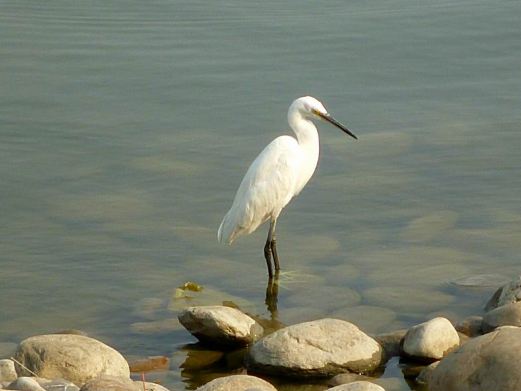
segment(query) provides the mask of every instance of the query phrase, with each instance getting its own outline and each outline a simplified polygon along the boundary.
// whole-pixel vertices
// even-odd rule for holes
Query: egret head
[[[309,120],[318,119],[322,119],[332,124],[337,127],[343,131],[347,134],[356,139],[358,138],[343,125],[332,117],[327,111],[322,103],[315,98],[308,96],[304,96],[306,97],[301,97],[295,100],[290,107],[288,115],[289,114],[297,112],[303,117]]]

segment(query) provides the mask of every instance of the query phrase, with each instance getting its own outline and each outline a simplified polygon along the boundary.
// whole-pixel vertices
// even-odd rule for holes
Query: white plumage
[[[231,207],[224,217],[218,231],[218,241],[230,244],[239,236],[253,232],[263,223],[270,220],[270,229],[264,250],[270,278],[273,274],[270,260],[272,256],[276,271],[280,270],[275,242],[275,227],[277,219],[281,211],[303,188],[312,176],[317,164],[319,155],[319,139],[317,130],[311,119],[324,119],[338,127],[351,136],[357,138],[350,131],[331,117],[321,103],[313,97],[300,97],[292,103],[288,111],[288,121],[297,138],[285,135],[278,137],[266,146],[249,167],[238,189]]]

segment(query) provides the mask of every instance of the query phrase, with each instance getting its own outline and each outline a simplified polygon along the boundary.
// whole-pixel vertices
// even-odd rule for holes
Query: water
[[[0,3],[0,179],[2,184],[0,208],[0,346],[9,346],[30,335],[77,327],[113,345],[130,358],[162,354],[172,358],[171,371],[149,375],[174,389],[190,389],[231,369],[221,363],[199,370],[182,363],[198,353],[193,338],[175,322],[176,311],[187,303],[173,298],[175,287],[192,280],[206,287],[197,304],[230,301],[268,321],[272,317],[264,303],[266,272],[262,252],[265,230],[238,241],[231,249],[216,243],[216,230],[249,163],[265,144],[287,129],[285,114],[291,100],[307,93],[322,99],[332,114],[359,136],[357,143],[326,124],[321,125],[321,157],[315,177],[279,219],[278,234],[283,271],[275,323],[291,324],[330,315],[350,320],[372,333],[395,330],[441,314],[455,320],[478,313],[496,285],[520,272],[521,228],[520,192],[521,146],[521,56],[520,29],[521,3],[514,1],[409,2],[404,0],[294,3],[287,1],[247,3],[235,1],[108,1],[4,1]],[[410,389],[394,360],[386,369],[382,380],[390,391]],[[296,385],[274,379],[282,390],[324,390],[324,385]]]

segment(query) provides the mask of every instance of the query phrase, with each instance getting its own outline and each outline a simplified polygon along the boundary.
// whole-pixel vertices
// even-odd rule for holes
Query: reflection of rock
[[[186,329],[202,342],[216,345],[237,346],[246,345],[255,341],[262,335],[263,331],[262,327],[254,320],[237,309],[223,306],[201,306],[199,307],[190,307],[186,309],[179,314],[179,320]]]
[[[423,368],[419,374],[416,378],[416,382],[420,383],[421,384],[429,384],[431,380],[432,374],[435,368],[439,365],[440,361],[436,361]]]
[[[521,300],[521,276],[519,276],[510,282],[504,285],[497,290],[492,297],[487,303],[484,310],[488,311],[503,305],[517,302]]]
[[[233,375],[216,379],[196,389],[196,391],[248,391],[246,390],[254,391],[277,391],[271,384],[264,380],[257,377],[246,375]]]
[[[83,384],[88,380],[104,374],[129,378],[130,373],[128,364],[119,352],[97,340],[88,337],[77,335],[56,334],[52,335],[43,335],[31,337],[21,342],[14,357],[30,370],[43,377],[52,379],[57,378],[63,378],[78,384]],[[30,374],[23,368],[16,365],[18,373],[22,375]]]
[[[224,355],[224,353],[220,351],[207,350],[195,349],[189,349],[185,360],[180,366],[183,370],[187,371],[198,370],[208,367],[216,363],[222,359]]]
[[[386,391],[382,387],[376,384],[366,381],[357,381],[337,386],[328,389],[327,391]]]
[[[459,345],[459,337],[457,332],[451,323],[446,318],[438,317],[412,327],[408,331],[404,338],[403,349],[406,354],[414,357],[430,359],[440,359]]]
[[[490,331],[500,326],[514,326],[521,327],[521,302],[514,303],[503,305],[488,312],[484,315],[482,325],[483,331],[486,332]]]
[[[311,376],[329,376],[348,371],[360,373],[372,371],[380,365],[382,356],[382,349],[378,343],[349,322],[335,319],[323,319],[315,321],[298,324],[281,329],[263,338],[252,347],[249,353],[248,367],[266,373],[304,377]]]
[[[333,387],[336,386],[364,380],[369,380],[373,378],[367,376],[361,375],[354,373],[343,373],[336,375],[333,377],[328,381],[328,385]]]
[[[510,391],[517,391],[521,382],[521,328],[505,327],[485,335],[474,338],[442,360],[432,374],[429,389],[433,391],[445,391],[449,390],[466,391],[489,391],[493,390]]]

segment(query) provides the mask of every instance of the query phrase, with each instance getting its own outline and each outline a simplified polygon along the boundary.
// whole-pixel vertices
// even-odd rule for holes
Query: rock
[[[366,376],[353,373],[343,373],[336,375],[328,380],[328,386],[332,387],[349,383],[352,383],[358,381],[368,381],[373,378]]]
[[[47,391],[34,379],[35,378],[22,376],[18,378],[10,384],[7,388],[8,389],[12,390],[29,391]]]
[[[432,374],[429,386],[429,391],[489,391],[493,390],[510,391],[517,391],[521,382],[521,328],[507,327],[501,327],[491,333],[474,338],[444,358],[434,370]]]
[[[17,374],[15,368],[14,362],[12,360],[8,359],[4,359],[0,360],[0,382],[11,382],[17,379]]]
[[[491,298],[487,303],[485,307],[485,311],[489,311],[493,309],[504,305],[521,301],[521,275],[501,287],[495,292]]]
[[[479,316],[469,316],[458,323],[455,327],[457,331],[462,333],[470,337],[474,337],[482,334],[482,325],[483,317]]]
[[[419,374],[416,378],[416,382],[420,383],[421,384],[428,384],[430,383],[432,374],[435,368],[439,365],[440,361],[436,361],[425,367],[424,368]]]
[[[482,328],[484,332],[488,332],[500,326],[521,326],[521,302],[517,302],[515,303],[507,304],[494,309],[486,313],[483,319],[482,324]]]
[[[168,389],[159,384],[150,382],[144,382],[145,386],[143,390],[143,382],[141,381],[134,381],[135,385],[137,386],[139,390],[148,391],[169,391]]]
[[[348,371],[360,373],[372,371],[380,365],[382,357],[382,348],[376,341],[361,331],[354,325],[348,322],[336,319],[323,319],[315,321],[298,324],[281,329],[265,337],[253,345],[249,353],[247,364],[250,368],[265,373],[292,376],[306,377],[313,376],[331,376]]]
[[[79,391],[80,388],[75,384],[64,379],[57,379],[51,380],[43,378],[37,377],[33,379],[36,380],[41,387],[47,391]]]
[[[330,388],[326,391],[386,391],[382,387],[376,384],[366,381],[358,381],[350,383],[341,385]]]
[[[431,359],[441,359],[452,350],[459,346],[459,337],[457,332],[448,319],[440,317],[437,317],[421,324],[411,327],[404,338],[403,346],[403,350],[407,355],[418,358]]]
[[[215,379],[204,385],[196,389],[196,391],[254,391],[276,391],[276,388],[266,381],[257,377],[246,375],[233,375]]]
[[[404,329],[388,333],[379,334],[374,337],[377,342],[382,346],[385,354],[386,360],[394,356],[398,356],[400,353],[403,340],[408,330]]]
[[[181,324],[192,334],[202,342],[215,345],[226,346],[241,346],[249,344],[257,340],[263,334],[263,329],[256,321],[235,308],[220,306],[199,306],[197,307],[190,307],[181,312],[178,317]]]
[[[135,382],[127,377],[128,378],[108,375],[103,375],[92,379],[87,382],[81,387],[80,391],[139,391],[143,390],[141,382]],[[141,383],[140,387],[137,383]]]
[[[103,375],[110,375],[129,378],[130,374],[128,364],[121,354],[112,348],[94,339],[79,335],[59,334],[33,336],[21,342],[15,355],[16,360],[20,361],[24,366],[38,375],[49,379],[63,378],[77,384],[83,384],[93,378]],[[25,369],[15,364],[18,374],[24,375],[28,373]]]

